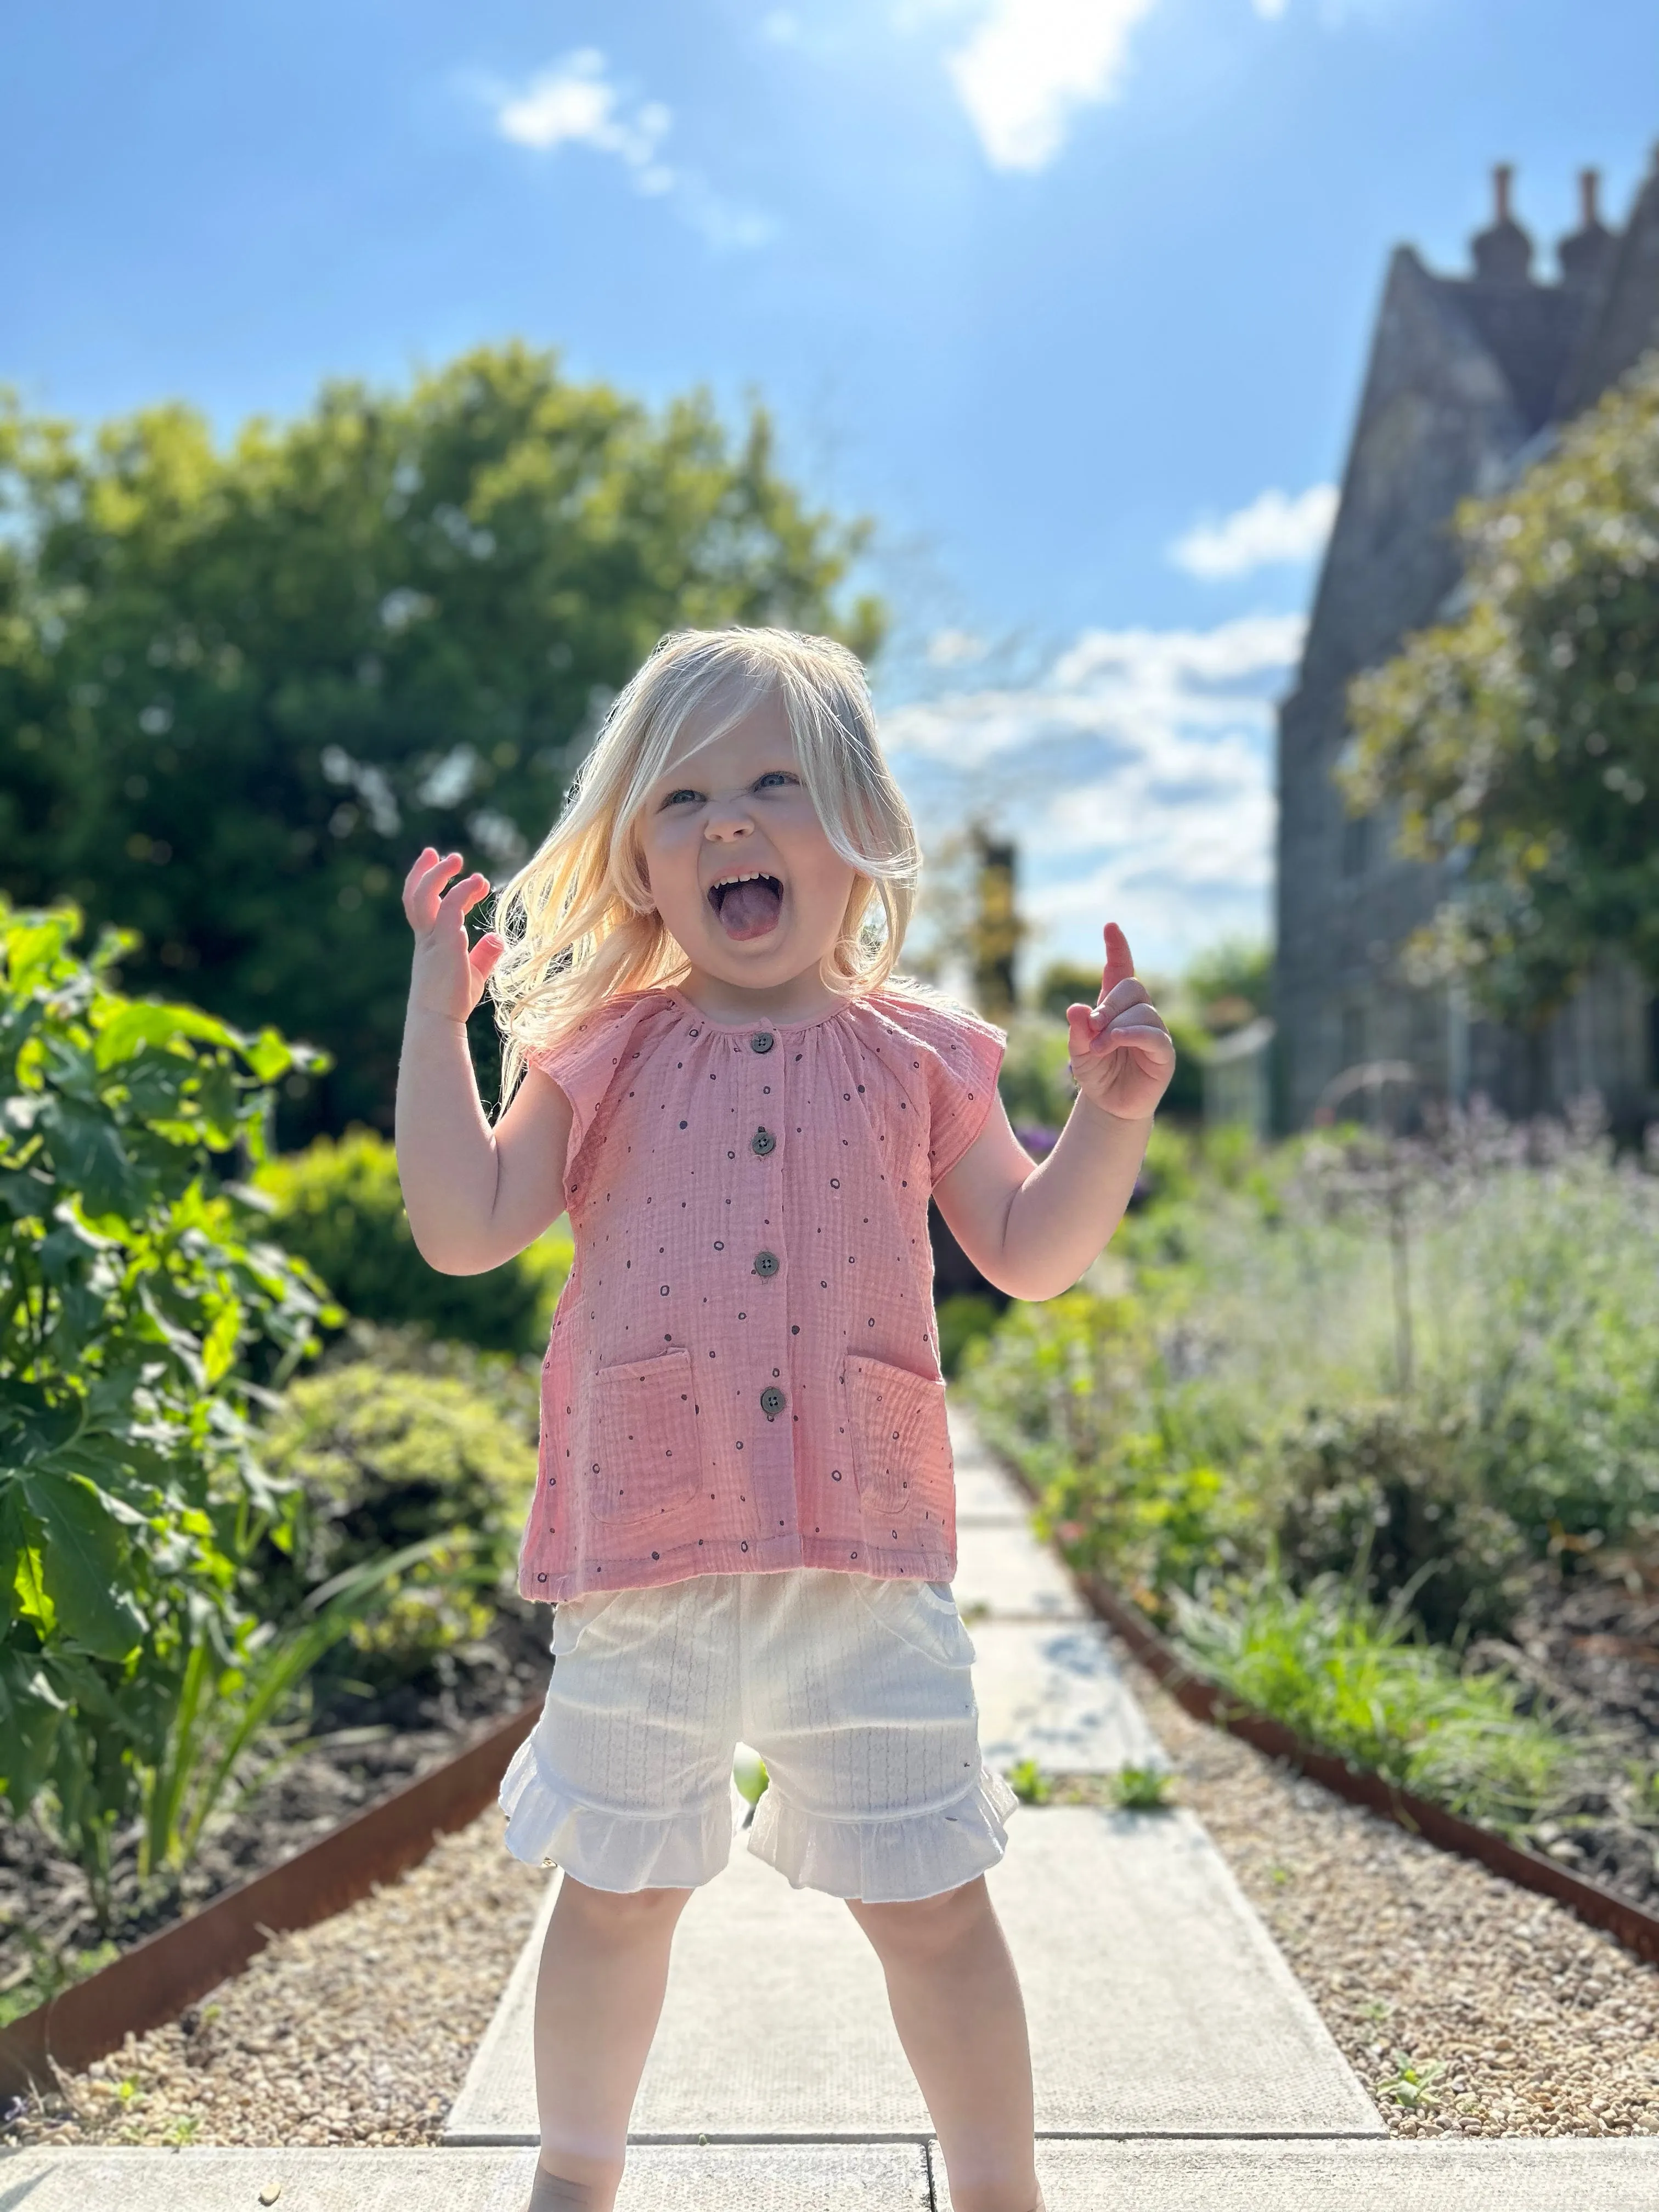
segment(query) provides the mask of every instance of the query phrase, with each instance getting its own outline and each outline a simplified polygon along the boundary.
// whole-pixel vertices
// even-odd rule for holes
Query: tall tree
[[[757,407],[734,439],[700,393],[653,413],[605,386],[566,380],[554,356],[514,345],[475,352],[398,393],[337,382],[296,422],[252,421],[222,451],[199,414],[161,406],[85,434],[9,406],[0,411],[0,886],[21,904],[73,897],[89,920],[136,927],[143,945],[122,963],[125,988],[177,992],[250,1029],[271,1022],[334,1054],[320,1083],[296,1074],[283,1103],[283,1142],[357,1120],[389,1127],[408,960],[398,890],[410,859],[428,841],[502,873],[545,833],[605,703],[664,630],[681,624],[775,622],[836,632],[863,651],[879,641],[880,609],[866,599],[838,616],[836,597],[863,533],[811,509],[776,469],[768,416]]]
[[[1410,638],[1400,655],[1352,687],[1352,747],[1339,776],[1352,811],[1397,807],[1400,849],[1412,858],[1454,863],[1452,894],[1411,950],[1419,975],[1463,974],[1485,1012],[1535,1031],[1580,981],[1600,949],[1617,949],[1659,986],[1659,355],[1651,355],[1508,491],[1459,513],[1467,568],[1455,619]]]

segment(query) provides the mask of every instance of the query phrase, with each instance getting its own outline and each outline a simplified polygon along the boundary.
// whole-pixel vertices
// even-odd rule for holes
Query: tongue
[[[769,932],[777,923],[781,903],[779,894],[769,884],[758,880],[748,880],[733,886],[722,895],[720,910],[720,920],[726,934],[738,939],[753,938]]]

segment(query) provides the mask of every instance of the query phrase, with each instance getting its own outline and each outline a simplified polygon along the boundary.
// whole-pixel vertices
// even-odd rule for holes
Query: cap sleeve
[[[937,1183],[961,1160],[983,1129],[997,1094],[997,1079],[1007,1042],[1006,1032],[966,1010],[948,1003],[906,1000],[896,1011],[904,1032],[919,1046],[929,1103],[929,1154],[931,1179]]]
[[[569,1102],[573,1115],[563,1169],[563,1188],[568,1206],[572,1202],[584,1176],[582,1155],[606,1098],[623,1066],[639,1054],[640,1044],[636,1033],[643,1017],[664,1002],[657,994],[647,992],[614,998],[582,1017],[548,1045],[526,1047],[526,1061],[556,1083]]]

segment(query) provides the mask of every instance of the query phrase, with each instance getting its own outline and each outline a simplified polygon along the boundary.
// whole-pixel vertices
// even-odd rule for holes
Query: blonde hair
[[[782,703],[805,786],[831,846],[856,872],[836,939],[821,963],[825,983],[854,997],[878,989],[891,976],[915,903],[921,856],[911,814],[880,750],[866,676],[856,656],[835,641],[778,629],[735,628],[669,633],[617,698],[554,825],[537,852],[496,895],[493,925],[507,943],[489,982],[504,1048],[501,1094],[502,1111],[522,1076],[528,1050],[550,1044],[585,1014],[615,995],[682,982],[690,964],[653,906],[634,826],[651,787],[667,771],[681,734],[696,720],[698,747],[719,737],[768,699]]]

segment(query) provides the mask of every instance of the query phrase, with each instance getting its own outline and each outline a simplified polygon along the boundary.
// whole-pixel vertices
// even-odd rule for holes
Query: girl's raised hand
[[[504,939],[492,931],[469,945],[465,915],[489,890],[489,879],[476,872],[449,883],[463,861],[459,852],[441,857],[429,846],[422,850],[408,872],[403,890],[403,906],[416,938],[410,1005],[464,1024],[477,1003],[488,978],[506,947]]]
[[[1107,923],[1103,933],[1106,953],[1100,1002],[1094,1009],[1078,1003],[1066,1007],[1071,1072],[1079,1091],[1100,1109],[1124,1120],[1150,1120],[1170,1081],[1176,1065],[1175,1048],[1165,1024],[1134,975],[1132,956],[1122,930],[1115,923]]]

